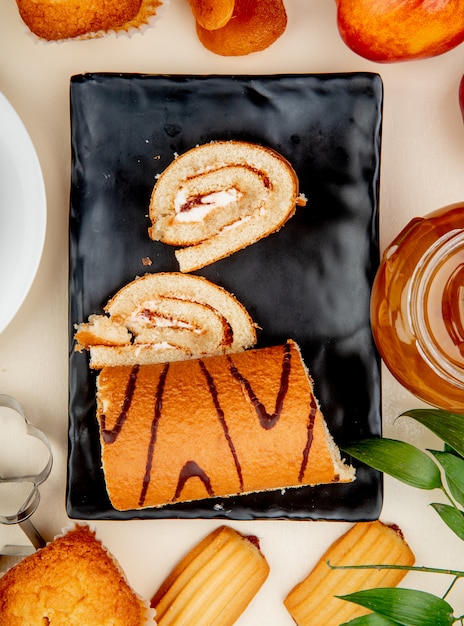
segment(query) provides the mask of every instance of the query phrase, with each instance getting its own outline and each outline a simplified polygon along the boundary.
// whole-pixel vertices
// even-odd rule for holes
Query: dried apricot
[[[217,54],[225,56],[240,56],[266,49],[283,34],[287,25],[287,14],[282,0],[236,0],[232,18],[221,28],[214,30],[207,30],[197,21],[197,35],[202,44],[211,51]]]
[[[193,14],[197,23],[207,30],[214,30],[222,27],[226,25],[232,16],[235,4],[235,0],[189,0]]]

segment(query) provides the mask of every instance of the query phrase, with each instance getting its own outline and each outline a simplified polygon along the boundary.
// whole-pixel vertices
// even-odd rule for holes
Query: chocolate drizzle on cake
[[[143,506],[150,481],[154,450],[157,434],[158,424],[162,414],[162,405],[163,393],[166,379],[169,368],[169,363],[165,364],[158,381],[155,402],[154,417],[152,421],[151,428],[150,440],[147,454],[146,467],[144,476],[142,489],[139,501],[139,506]]]
[[[277,394],[274,413],[270,414],[256,395],[250,383],[238,370],[233,361],[232,357],[228,356],[230,374],[241,384],[244,391],[249,398],[263,428],[268,430],[275,426],[281,415],[285,397],[288,391],[291,362],[290,344],[286,343],[283,347],[283,356],[279,390]],[[233,458],[240,485],[240,490],[244,491],[243,473],[235,447],[231,437],[225,416],[219,400],[218,393],[213,377],[206,367],[204,361],[199,360],[199,365],[206,379],[211,397],[220,423]],[[178,499],[188,479],[192,477],[200,477],[205,486],[210,497],[215,496],[209,478],[203,470],[193,461],[189,461],[181,470],[174,500]],[[311,407],[310,425],[308,429],[308,439],[302,464],[302,468],[306,467],[312,439],[312,430],[317,406]],[[304,473],[304,468],[300,472],[301,478]],[[194,466],[195,470],[191,471]]]
[[[224,412],[220,405],[217,390],[212,376],[205,366],[203,361],[199,360],[200,367],[206,378],[208,386],[216,411],[220,423],[223,429],[226,440],[233,457],[238,476],[240,483],[240,489],[243,491],[244,486],[243,481],[243,477],[241,468],[235,448],[231,437],[229,431],[227,423],[225,419]]]
[[[232,487],[228,487],[227,495],[247,493],[258,490],[255,477],[249,478],[246,455],[249,450],[249,442],[244,443],[239,437],[255,437],[264,455],[268,449],[264,471],[269,471],[275,486],[274,475],[281,470],[276,457],[281,458],[280,446],[286,446],[287,435],[296,440],[291,455],[292,476],[286,486],[296,486],[311,478],[319,451],[315,441],[315,430],[319,412],[319,405],[309,385],[301,387],[301,395],[297,395],[299,384],[306,372],[302,369],[294,343],[289,340],[285,345],[273,348],[272,371],[269,375],[268,385],[260,386],[260,376],[266,376],[268,371],[262,362],[258,368],[253,362],[254,356],[241,353],[226,355],[219,367],[215,360],[198,359],[182,366],[183,375],[190,373],[193,381],[192,396],[199,417],[205,412],[221,454],[216,463],[227,464]],[[188,412],[190,404],[184,402],[184,389],[172,391],[177,381],[177,365],[172,362],[145,369],[138,365],[124,368],[113,375],[122,381],[124,394],[118,395],[120,401],[99,414],[102,444],[118,467],[125,455],[125,432],[140,438],[144,448],[137,463],[139,478],[134,486],[135,494],[130,496],[134,508],[185,501],[195,492],[194,499],[224,495],[221,479],[214,476],[214,454],[193,451],[202,449],[203,442],[196,431],[195,412],[186,421],[182,437],[193,438],[184,457],[177,458],[175,430],[170,430],[171,418],[181,422],[183,418],[181,411]],[[167,462],[172,465],[167,472],[166,484],[157,477],[157,466]],[[143,411],[140,415],[142,399],[132,402],[139,388],[143,395]],[[135,421],[132,429],[123,426],[132,414]],[[338,482],[341,478],[336,472],[329,478],[330,482]],[[240,407],[240,421],[235,420],[234,407]],[[287,417],[290,433],[284,433]],[[200,430],[203,434],[207,423],[202,423]],[[121,467],[121,478],[125,473]],[[313,449],[316,456],[312,461]],[[163,426],[165,419],[167,431]]]
[[[189,479],[193,477],[198,477],[204,485],[209,496],[214,497],[214,492],[211,485],[211,480],[203,469],[194,461],[188,461],[182,468],[179,475],[179,479],[173,501],[178,500],[187,481]]]
[[[306,470],[310,451],[313,440],[313,434],[314,426],[317,410],[317,404],[313,396],[311,402],[310,412],[308,417],[307,440],[305,448],[303,452],[303,459],[298,478],[299,482],[303,482],[304,474]]]
[[[107,445],[115,442],[127,418],[128,413],[136,387],[136,382],[139,369],[138,364],[132,368],[126,388],[123,405],[115,425],[112,429],[106,429],[106,416],[101,414],[101,429],[102,437]]]
[[[284,400],[288,391],[289,378],[291,367],[291,357],[290,346],[287,342],[283,347],[284,354],[283,358],[281,375],[280,386],[276,399],[275,409],[272,414],[268,413],[261,401],[257,397],[249,381],[244,377],[240,373],[234,364],[230,355],[228,358],[230,365],[230,371],[233,377],[239,381],[250,400],[258,416],[261,426],[267,430],[273,428],[279,419],[281,415]]]

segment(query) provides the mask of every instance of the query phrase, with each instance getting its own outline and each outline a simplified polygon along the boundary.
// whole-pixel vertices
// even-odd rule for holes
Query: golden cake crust
[[[86,526],[76,526],[73,530],[53,541],[43,548],[21,561],[0,579],[0,626],[17,626],[51,624],[55,626],[138,626],[147,624],[147,606],[130,588],[116,562],[95,537],[95,533]]]
[[[24,22],[32,32],[39,37],[51,41],[86,36],[112,30],[127,30],[132,27],[137,27],[147,22],[148,18],[156,13],[156,9],[162,2],[157,0],[17,0],[19,12]]]
[[[294,341],[281,346],[251,350],[230,355],[144,366],[103,368],[98,378],[97,415],[100,427],[103,465],[107,489],[114,508],[122,510],[147,508],[176,502],[325,483],[350,481],[354,479],[354,470],[342,462],[312,391],[312,385]]]

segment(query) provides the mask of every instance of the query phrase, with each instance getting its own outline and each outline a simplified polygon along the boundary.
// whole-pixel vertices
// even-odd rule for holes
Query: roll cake
[[[118,563],[96,537],[94,532],[88,526],[77,525],[21,561],[0,578],[0,626],[35,626],[48,624],[62,626],[143,626],[155,623],[153,610],[148,603],[136,594],[129,585]]]
[[[168,504],[324,483],[351,482],[355,476],[354,469],[345,463],[329,431],[313,391],[313,382],[304,364],[297,344],[289,339],[284,345],[261,348],[208,358],[142,366],[102,368],[97,380],[97,413],[102,453],[102,465],[108,493],[114,509],[128,510],[162,506]]]
[[[256,345],[255,325],[245,308],[235,297],[223,288],[202,277],[174,272],[145,274],[121,288],[104,307],[105,315],[91,315],[88,321],[77,325],[75,336],[77,351],[90,350],[90,367],[97,369],[106,366],[135,365],[148,364],[235,352]]]
[[[158,626],[184,626],[188,624],[198,626],[232,626],[248,606],[269,575],[270,568],[260,549],[258,537],[254,536],[246,536],[227,526],[221,526],[209,534],[185,555],[162,584],[152,599],[151,605],[156,611]]]
[[[240,141],[215,141],[192,149],[177,157],[160,175],[155,185],[150,199],[149,216],[152,224],[149,230],[150,238],[179,248],[175,253],[181,272],[194,271],[225,257],[279,230],[295,212],[297,205],[305,206],[306,200],[299,192],[299,181],[291,164],[281,155],[267,147]]]

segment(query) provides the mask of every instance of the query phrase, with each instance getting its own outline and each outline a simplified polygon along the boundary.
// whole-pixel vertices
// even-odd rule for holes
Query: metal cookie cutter
[[[0,546],[0,575],[23,558],[37,549],[43,547],[46,543],[32,523],[30,518],[37,508],[40,500],[39,486],[49,476],[53,462],[51,447],[48,439],[44,433],[29,423],[19,402],[11,396],[0,394],[0,523],[7,525],[18,524],[32,545],[8,545]],[[2,412],[2,406],[8,410]],[[34,444],[28,446],[27,442]]]

